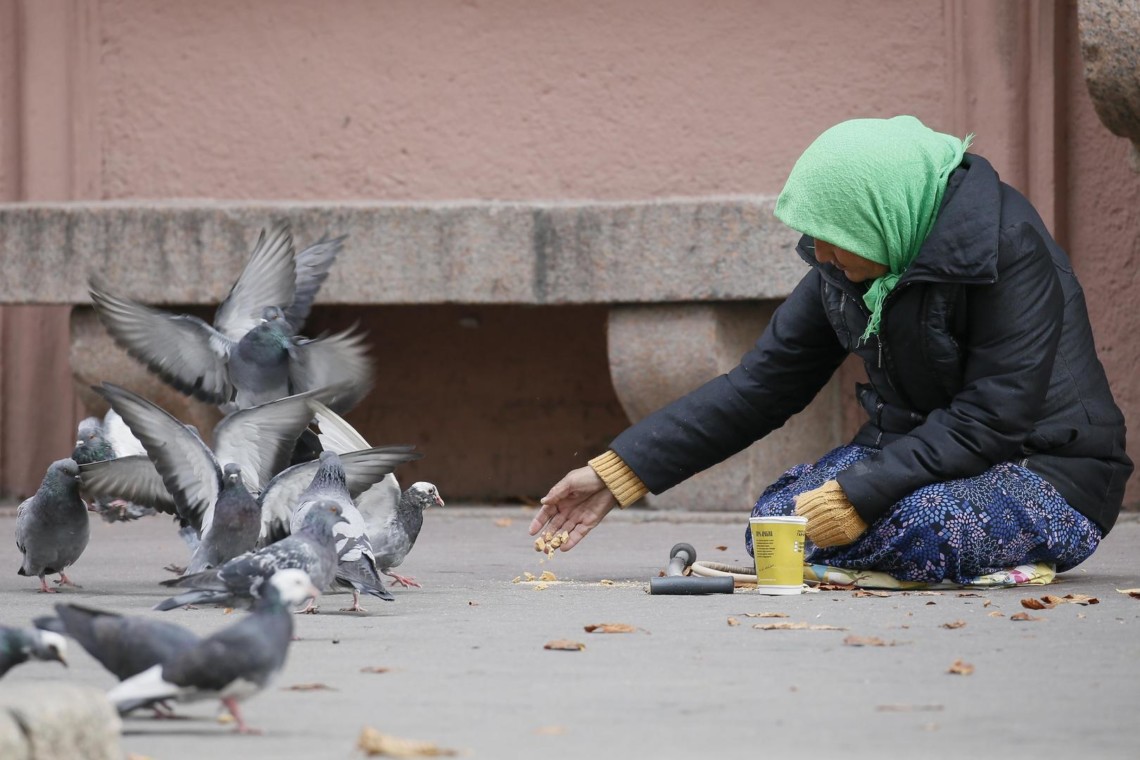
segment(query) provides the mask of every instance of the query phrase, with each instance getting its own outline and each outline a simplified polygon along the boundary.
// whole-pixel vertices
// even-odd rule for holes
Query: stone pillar
[[[1078,5],[1078,16],[1085,80],[1097,114],[1105,126],[1116,135],[1128,138],[1133,144],[1132,167],[1140,172],[1140,0],[1081,0]]]
[[[611,376],[618,399],[633,422],[735,366],[764,330],[776,305],[774,301],[726,304],[691,304],[614,306],[610,311],[608,323],[608,347]],[[807,409],[790,420],[785,426],[726,461],[661,494],[648,497],[650,506],[667,509],[748,511],[764,488],[793,464],[813,460],[840,443],[842,416],[837,382],[833,379]]]
[[[120,744],[121,720],[103,692],[92,687],[57,681],[22,683],[0,689],[0,756],[8,760],[57,760],[61,758],[83,758],[87,760],[117,760],[123,756]]]

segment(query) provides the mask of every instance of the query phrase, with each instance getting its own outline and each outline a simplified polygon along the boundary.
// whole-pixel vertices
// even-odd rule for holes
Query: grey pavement
[[[396,590],[396,602],[365,601],[368,615],[339,613],[348,595],[324,597],[320,614],[296,617],[298,636],[279,682],[245,704],[244,717],[266,735],[238,736],[216,720],[217,703],[180,705],[184,720],[156,721],[141,713],[124,721],[123,751],[159,760],[190,758],[357,758],[356,739],[365,725],[398,737],[434,742],[473,758],[684,758],[812,756],[958,758],[1136,758],[1140,747],[1134,723],[1140,690],[1140,603],[1115,589],[1140,587],[1140,520],[1127,516],[1091,560],[1052,586],[975,592],[857,597],[846,591],[823,591],[796,597],[768,597],[742,591],[730,596],[654,597],[645,592],[676,541],[690,541],[705,560],[744,562],[744,516],[636,511],[614,514],[576,549],[542,562],[525,533],[530,509],[450,507],[429,511],[420,543],[400,571],[420,579],[423,589]],[[237,619],[216,608],[159,613],[148,610],[163,594],[164,564],[186,560],[186,550],[166,517],[117,526],[94,521],[92,544],[69,575],[85,588],[49,596],[36,593],[36,580],[15,576],[14,517],[0,516],[0,622],[19,625],[48,610],[57,597],[131,614],[161,615],[206,634]],[[77,646],[70,670],[53,663],[29,663],[12,670],[0,685],[63,680],[107,688],[113,679]],[[1101,603],[1031,612],[1039,621],[1013,622],[1022,598],[1047,594],[1093,594]],[[754,630],[760,612],[785,612],[787,620],[840,627],[846,630]],[[642,629],[632,634],[589,634],[584,625],[622,622]],[[511,579],[546,569],[559,578],[542,589]],[[556,638],[583,642],[583,651],[545,651],[543,644]],[[846,635],[879,637],[892,646],[858,647],[843,644]],[[946,672],[957,659],[974,665],[971,676]],[[320,690],[289,689],[316,683]]]

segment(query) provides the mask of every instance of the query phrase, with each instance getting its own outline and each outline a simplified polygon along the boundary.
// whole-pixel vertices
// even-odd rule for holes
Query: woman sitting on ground
[[[998,569],[1044,561],[1066,571],[1088,558],[1116,521],[1132,464],[1125,451],[1125,426],[1096,353],[1082,290],[1067,258],[1027,199],[1002,181],[986,159],[965,152],[970,142],[931,130],[911,116],[846,121],[824,132],[798,159],[776,204],[776,217],[803,235],[796,250],[811,267],[739,366],[635,424],[617,437],[608,451],[566,475],[546,495],[529,531],[569,531],[563,550],[573,547],[611,511],[651,492],[659,493],[742,450],[781,425],[810,402],[851,352],[863,359],[869,382],[857,386],[857,399],[870,417],[851,443],[789,470],[760,496],[752,515],[799,515],[807,517],[808,561],[842,568],[883,571],[903,581],[964,583]]]

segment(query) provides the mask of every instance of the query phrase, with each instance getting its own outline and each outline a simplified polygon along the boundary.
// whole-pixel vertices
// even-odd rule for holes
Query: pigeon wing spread
[[[258,324],[264,307],[275,306],[284,310],[293,303],[296,278],[293,239],[288,225],[279,222],[268,231],[263,229],[246,265],[228,294],[215,313],[214,324],[217,330],[232,341],[238,341]]]

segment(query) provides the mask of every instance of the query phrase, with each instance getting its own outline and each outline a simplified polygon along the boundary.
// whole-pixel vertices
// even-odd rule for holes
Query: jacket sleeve
[[[614,440],[611,447],[653,493],[659,493],[738,452],[784,424],[790,416],[803,409],[824,386],[846,355],[823,309],[820,274],[813,268],[779,307],[753,349],[745,355],[739,365],[633,425]]]
[[[1025,223],[1004,231],[999,243],[998,280],[991,285],[973,287],[968,298],[968,330],[963,387],[947,408],[932,411],[923,424],[843,472],[836,478],[863,520],[870,524],[905,496],[928,484],[975,476],[994,465],[1017,457],[1026,438],[1032,431],[1046,397],[1061,334],[1064,304],[1061,284],[1044,241],[1032,227]]]

